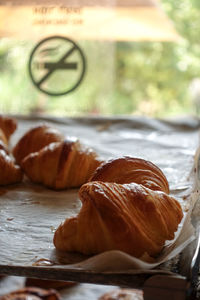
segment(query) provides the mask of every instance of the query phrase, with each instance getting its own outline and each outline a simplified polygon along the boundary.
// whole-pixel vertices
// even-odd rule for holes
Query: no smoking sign
[[[84,76],[85,72],[85,66],[86,66],[84,54],[80,48],[75,42],[70,39],[64,37],[58,36],[53,36],[42,40],[36,46],[33,50],[30,57],[29,64],[29,73],[32,80],[35,86],[41,91],[49,95],[54,96],[64,95],[71,92],[77,88],[81,82]]]

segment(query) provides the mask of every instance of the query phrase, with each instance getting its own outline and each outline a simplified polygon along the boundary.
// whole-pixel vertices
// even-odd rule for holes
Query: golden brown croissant
[[[42,149],[38,152],[33,153],[24,158],[24,159],[21,163],[22,168],[30,180],[36,183],[41,183],[48,187],[55,189],[61,189],[74,187],[78,187],[87,181],[94,171],[99,165],[101,163],[94,151],[81,145],[78,140],[67,139],[63,141],[56,143],[52,143]]]
[[[8,154],[8,141],[5,135],[5,134],[1,128],[0,129],[0,149],[2,149],[6,151]]]
[[[0,149],[2,149],[6,151],[8,154],[8,145],[9,139],[12,133],[16,130],[17,124],[15,119],[3,116],[0,116]]]
[[[145,186],[153,190],[162,191],[168,194],[169,192],[169,187],[168,182],[165,176],[161,170],[155,165],[152,162],[137,158],[129,157],[121,157],[123,158],[113,159],[106,162],[96,169],[90,181],[97,181],[110,182],[121,183],[121,184],[134,182]]]
[[[46,125],[41,125],[31,129],[27,132],[22,137],[15,146],[13,150],[13,154],[15,158],[17,163],[20,164],[23,159],[28,155],[31,153],[37,152],[38,151],[47,145],[53,142],[58,142],[63,141],[64,137],[58,130],[53,128]]]
[[[122,288],[123,289],[118,288],[114,290],[113,290],[102,295],[98,300],[144,300],[143,293],[141,290],[132,289]]]
[[[0,115],[0,127],[4,133],[7,140],[7,142],[12,134],[13,134],[17,127],[17,123],[15,119],[8,117]]]
[[[27,287],[22,289],[14,291],[10,293],[0,297],[0,300],[59,300],[60,298],[60,294],[59,296],[58,292],[53,289],[49,289],[49,290],[33,287]]]
[[[13,161],[9,155],[3,150],[1,148],[0,153],[0,185],[6,185],[21,182],[23,175],[21,170],[19,166],[15,165]]]
[[[84,184],[80,189],[79,194],[82,203],[82,207],[77,217],[73,217],[66,219],[64,223],[59,226],[54,235],[54,246],[62,251],[79,252],[86,254],[95,254],[110,250],[120,250],[136,257],[141,257],[144,253],[148,253],[151,257],[157,255],[163,247],[166,240],[170,240],[174,238],[174,233],[177,229],[177,227],[183,216],[181,206],[176,200],[165,193],[151,190],[140,184],[134,183],[125,184],[109,183],[95,181]]]

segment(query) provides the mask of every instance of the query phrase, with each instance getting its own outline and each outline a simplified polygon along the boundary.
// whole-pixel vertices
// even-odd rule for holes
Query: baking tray
[[[67,212],[63,198],[63,193],[48,190],[38,185],[32,184],[25,180],[22,184],[0,189],[0,217],[1,221],[0,228],[0,274],[23,276],[47,279],[66,280],[81,282],[107,284],[138,288],[142,288],[145,292],[145,298],[156,300],[155,290],[159,296],[163,294],[167,299],[171,294],[176,295],[176,299],[183,299],[193,291],[196,283],[199,265],[199,244],[198,217],[192,215],[193,224],[196,228],[195,239],[180,253],[170,260],[149,271],[145,270],[140,270],[136,272],[125,271],[123,272],[86,270],[74,268],[67,265],[79,262],[87,258],[77,254],[68,255],[56,252],[52,243],[53,232],[59,223],[64,220],[67,216],[79,212],[80,206],[76,189],[66,191]],[[172,191],[177,196],[184,195],[185,191],[192,190],[194,180],[191,175],[191,170],[193,165],[195,153],[199,143],[199,120],[186,118],[167,121],[136,117],[127,118],[123,117],[119,118],[46,118],[17,116],[19,126],[11,142],[13,146],[21,135],[32,126],[45,122],[59,129],[67,135],[76,136],[85,144],[94,148],[102,158],[106,159],[123,155],[127,155],[145,158],[155,163],[163,170],[167,177]],[[33,194],[29,194],[32,188]]]

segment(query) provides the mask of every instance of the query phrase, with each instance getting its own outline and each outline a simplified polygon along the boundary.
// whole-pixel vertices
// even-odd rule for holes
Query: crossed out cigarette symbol
[[[77,44],[76,44],[70,39],[64,37],[58,36],[52,36],[54,37],[49,37],[39,42],[33,50],[30,57],[29,64],[29,73],[34,85],[36,85],[38,89],[45,93],[49,95],[57,96],[66,94],[72,91],[76,88],[77,88],[80,83],[82,80],[85,73],[85,58],[82,51]],[[33,73],[34,73],[32,69],[33,65],[34,56],[37,55],[37,50],[45,43],[47,43],[53,40],[60,40],[65,41],[69,44],[72,45],[69,50],[67,50],[65,54],[55,62],[51,62],[47,61],[42,63],[42,65],[43,69],[47,70],[45,74],[40,79],[39,77],[39,81]],[[75,70],[80,73],[77,80],[76,81],[70,88],[68,87],[65,91],[55,92],[51,90],[51,91],[46,88],[43,87],[43,83],[47,81],[50,76],[56,71],[60,71],[58,70],[64,70],[68,71],[71,70]],[[77,54],[78,52],[79,62],[67,62],[67,58],[69,58],[76,50]],[[78,71],[78,64],[81,64],[81,68],[80,67]]]

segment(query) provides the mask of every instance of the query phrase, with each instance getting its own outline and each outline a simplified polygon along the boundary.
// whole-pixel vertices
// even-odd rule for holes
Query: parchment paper
[[[170,185],[171,194],[179,200],[184,210],[184,218],[179,227],[175,241],[167,243],[160,255],[151,263],[142,261],[120,251],[110,251],[92,257],[88,257],[75,253],[63,253],[55,250],[52,241],[54,231],[65,218],[75,215],[80,211],[81,203],[77,196],[78,189],[59,191],[53,191],[42,186],[33,184],[26,179],[22,184],[0,188],[0,265],[26,266],[43,265],[55,267],[86,270],[93,270],[101,272],[118,272],[137,273],[146,272],[163,262],[175,256],[194,239],[194,230],[190,220],[190,213],[198,197],[197,184],[197,175],[198,153],[195,155],[199,140],[199,121],[195,119],[182,119],[171,121],[162,121],[138,117],[130,118],[82,118],[70,119],[32,118],[18,117],[19,126],[11,141],[12,145],[31,127],[45,122],[61,130],[64,134],[80,138],[81,142],[93,148],[104,159],[126,155],[143,158],[151,161],[160,167],[167,177]],[[147,272],[156,272],[152,270]]]

